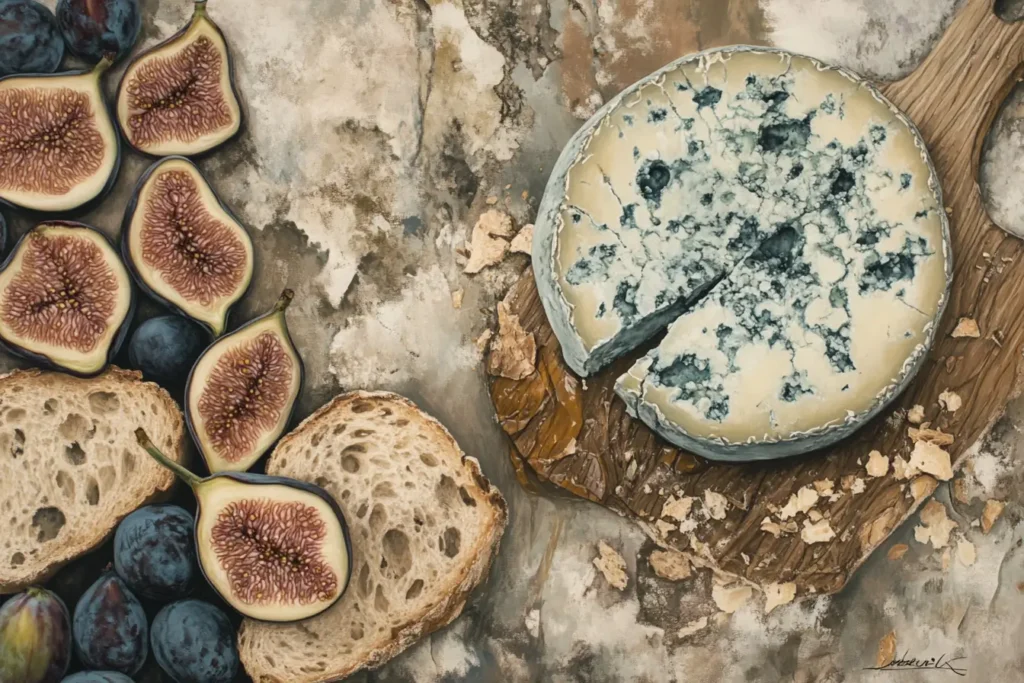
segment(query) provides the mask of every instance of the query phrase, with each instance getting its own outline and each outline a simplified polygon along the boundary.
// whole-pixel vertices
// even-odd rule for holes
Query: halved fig
[[[134,296],[131,280],[115,249],[101,233],[84,224],[62,221],[50,221],[38,225],[21,238],[0,269],[0,342],[12,352],[39,363],[82,376],[96,375],[106,367],[123,342],[134,307]]]
[[[150,440],[143,428],[135,431],[139,443],[153,457],[190,486],[198,502],[195,529],[195,543],[201,569],[209,583],[227,603],[247,617],[264,621],[287,622],[309,618],[324,611],[340,599],[348,585],[351,569],[351,543],[344,515],[334,499],[322,488],[292,479],[250,473],[224,472],[203,479],[163,455]]]
[[[285,290],[272,311],[211,344],[198,359],[190,374],[185,393],[185,411],[187,424],[210,472],[243,471],[249,469],[284,432],[291,418],[303,379],[303,363],[288,333],[285,312],[293,297],[292,290]]]
[[[117,96],[117,119],[127,141],[140,152],[156,156],[175,155],[194,156],[213,149],[233,137],[241,128],[242,112],[234,85],[230,54],[222,32],[206,13],[206,0],[198,0],[188,25],[169,39],[137,56],[128,66],[120,83]]]
[[[111,64],[110,57],[102,59],[92,70],[40,75],[16,75],[0,79],[0,200],[16,207],[42,212],[65,213],[96,202],[112,187],[119,167],[120,141],[101,92],[101,76]]]
[[[142,177],[128,206],[122,226],[122,254],[133,275],[144,291],[178,312],[203,324],[216,336],[223,334],[231,307],[244,295],[251,282],[253,270],[253,246],[247,231],[220,200],[198,168],[183,156],[164,158],[152,165]]]

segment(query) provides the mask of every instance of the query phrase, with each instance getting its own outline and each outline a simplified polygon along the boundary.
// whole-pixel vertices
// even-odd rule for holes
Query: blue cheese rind
[[[617,389],[631,411],[673,443],[715,459],[759,459],[802,453],[834,443],[877,413],[903,389],[921,365],[946,302],[951,275],[948,226],[934,170],[915,127],[868,84],[848,72],[780,51],[744,47],[705,52],[673,63],[623,92],[587,123],[564,150],[541,203],[532,257],[542,301],[570,368],[583,375],[594,372],[673,322],[664,341],[618,381]]]

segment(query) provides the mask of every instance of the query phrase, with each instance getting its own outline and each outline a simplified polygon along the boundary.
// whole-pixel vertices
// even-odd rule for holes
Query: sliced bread
[[[311,683],[337,680],[363,668],[376,668],[420,638],[453,621],[461,612],[471,591],[486,578],[507,520],[507,506],[500,493],[484,478],[476,459],[466,456],[445,428],[406,399],[391,393],[354,392],[336,397],[278,443],[267,465],[267,473],[313,482],[327,489],[341,506],[350,528],[354,555],[352,580],[343,598],[325,613],[297,624],[274,624],[245,620],[239,634],[239,649],[244,667],[256,683]]]
[[[141,374],[112,368],[98,377],[82,379],[56,372],[23,369],[0,377],[0,521],[6,532],[0,536],[0,594],[16,592],[29,585],[43,582],[65,564],[101,544],[124,516],[172,488],[173,476],[149,457],[137,444],[133,431],[141,425],[170,457],[182,462],[185,457],[185,433],[181,411],[168,393],[155,384],[141,381]]]

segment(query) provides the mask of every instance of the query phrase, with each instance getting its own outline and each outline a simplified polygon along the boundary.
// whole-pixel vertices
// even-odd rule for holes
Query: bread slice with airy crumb
[[[173,475],[150,458],[135,440],[134,429],[144,427],[158,445],[171,457],[182,463],[186,455],[185,431],[182,412],[167,392],[155,384],[141,381],[141,374],[112,368],[98,377],[83,379],[56,372],[23,369],[0,377],[0,517],[5,531],[0,537],[0,594],[13,593],[46,580],[68,562],[100,545],[128,513],[168,492],[174,483]]]
[[[291,477],[320,485],[329,491],[341,506],[350,528],[354,556],[352,579],[343,598],[325,613],[297,624],[275,624],[245,620],[238,636],[243,666],[256,683],[313,683],[337,680],[363,668],[375,668],[401,652],[418,639],[452,622],[461,612],[471,591],[486,578],[507,520],[507,506],[500,493],[485,478],[476,459],[465,455],[447,429],[406,399],[391,393],[353,392],[336,397],[278,443],[267,465],[268,474]]]

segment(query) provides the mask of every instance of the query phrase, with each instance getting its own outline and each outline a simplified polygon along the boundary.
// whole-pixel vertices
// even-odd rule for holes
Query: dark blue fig
[[[88,62],[96,63],[107,53],[114,53],[119,58],[125,56],[135,44],[141,28],[141,16],[137,0],[59,0],[56,10],[56,21],[62,35],[72,53]]]
[[[64,679],[61,683],[134,683],[131,678],[119,672],[103,671],[90,671],[77,673]]]
[[[117,573],[135,594],[161,603],[186,597],[193,587],[193,580],[198,572],[193,535],[194,518],[188,511],[176,505],[163,504],[143,507],[127,516],[118,527],[114,541],[114,565]]]
[[[73,622],[73,632],[75,651],[79,659],[86,667],[96,670],[111,670],[133,675],[141,668],[148,654],[148,629],[146,616],[141,604],[119,577],[112,572],[107,572],[90,587],[82,597],[75,608]]]
[[[129,345],[129,361],[131,366],[141,371],[146,379],[170,388],[183,386],[194,363],[210,341],[208,332],[196,323],[180,316],[169,315],[149,319],[140,325],[133,335]]]
[[[42,588],[31,588],[24,593],[14,596],[0,606],[0,683],[54,683],[60,681],[67,669],[71,656],[71,630],[69,616],[64,603],[54,594]]]
[[[58,68],[64,53],[64,43],[58,30],[54,16],[46,7],[32,0],[6,0],[0,3],[0,76],[25,73],[52,73]]]
[[[165,673],[177,683],[232,683],[239,669],[239,657],[235,642],[235,631],[228,617],[216,606],[197,600],[184,600],[164,607],[154,619],[151,631],[151,642],[154,658]]]

